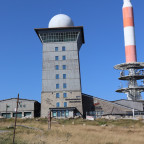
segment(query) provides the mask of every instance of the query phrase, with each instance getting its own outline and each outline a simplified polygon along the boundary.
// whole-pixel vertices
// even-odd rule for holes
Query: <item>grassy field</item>
[[[32,127],[38,129],[32,129],[19,126],[17,126],[16,133],[16,143],[19,144],[144,144],[144,121],[142,120],[137,121],[135,120],[109,120],[101,119],[94,121],[87,121],[82,119],[60,120],[53,120],[51,130],[48,131],[48,128],[47,119],[18,119],[17,124],[18,125],[22,125]],[[14,119],[10,119],[4,120],[0,119],[0,130],[5,130],[10,131],[5,133],[0,133],[0,144],[10,144],[12,143],[13,135],[13,129]]]

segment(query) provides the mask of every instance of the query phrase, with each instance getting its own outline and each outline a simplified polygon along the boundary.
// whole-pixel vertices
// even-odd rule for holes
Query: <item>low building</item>
[[[19,99],[18,108],[17,117],[20,118],[29,117],[31,118],[36,117],[40,117],[40,108],[41,104],[38,101],[25,99]],[[0,116],[2,116],[6,118],[11,118],[16,116],[16,110],[17,102],[17,98],[12,98],[10,99],[1,100],[0,103]]]
[[[92,95],[82,94],[83,101],[83,105],[84,117],[89,116],[93,116],[95,118],[99,118],[107,116],[124,117],[130,117],[135,115],[136,116],[144,116],[144,108],[143,104],[144,102],[142,101],[123,100],[111,101],[106,100],[96,97],[90,96]]]

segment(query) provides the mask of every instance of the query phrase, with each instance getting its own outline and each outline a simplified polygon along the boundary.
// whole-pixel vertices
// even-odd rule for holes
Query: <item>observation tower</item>
[[[48,28],[39,28],[35,30],[42,44],[43,61],[42,68],[42,81],[41,104],[41,117],[47,117],[49,111],[51,111],[52,117],[59,118],[65,118],[79,116],[83,115],[82,101],[81,86],[80,68],[79,59],[79,51],[81,47],[84,42],[84,34],[82,26],[74,26],[72,19],[68,16],[64,14],[58,14],[51,18],[48,25]]]
[[[121,87],[120,89],[116,90],[116,92],[123,93],[127,94],[127,99],[135,101],[140,100],[142,99],[141,92],[143,92],[144,90],[144,86],[142,85],[138,85],[138,80],[140,80],[144,79],[144,63],[142,62],[137,62],[136,47],[135,40],[134,23],[133,8],[131,3],[130,0],[124,0],[123,9],[123,17],[124,33],[125,47],[125,51],[126,63],[119,64],[113,67],[116,68],[114,69],[121,70],[119,80],[129,81],[128,82],[128,87],[126,88]]]

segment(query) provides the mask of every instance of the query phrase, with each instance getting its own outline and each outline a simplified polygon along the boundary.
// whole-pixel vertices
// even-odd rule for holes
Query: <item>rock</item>
[[[72,125],[74,125],[75,124],[73,120]]]

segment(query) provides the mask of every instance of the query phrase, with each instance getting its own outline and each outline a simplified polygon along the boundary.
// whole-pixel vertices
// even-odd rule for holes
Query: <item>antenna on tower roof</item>
[[[60,14],[62,14],[62,11],[60,7]]]

